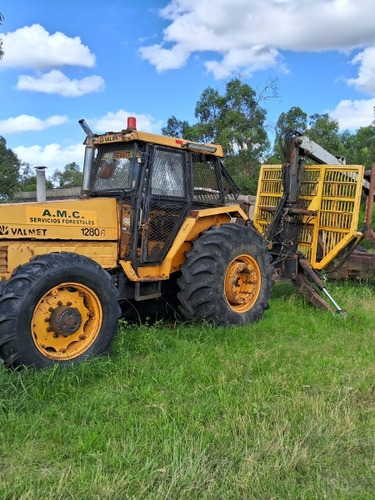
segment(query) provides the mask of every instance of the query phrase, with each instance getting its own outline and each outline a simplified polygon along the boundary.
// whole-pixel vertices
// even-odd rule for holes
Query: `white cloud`
[[[358,76],[359,77],[348,80],[348,84],[353,86],[362,91],[375,95],[375,46],[367,48],[361,52],[352,60],[352,64],[360,64]]]
[[[275,66],[276,62],[283,63],[278,56],[282,50],[299,51],[309,51],[346,50],[365,47],[374,40],[375,1],[369,0],[281,0],[216,0],[213,6],[212,0],[172,0],[158,13],[170,23],[163,32],[163,39],[161,43],[140,48],[140,54],[160,71],[182,67],[192,53],[200,53],[208,70],[213,72],[218,78],[227,76],[238,68],[249,72]],[[221,57],[221,61],[211,60],[208,52],[218,53]],[[257,51],[260,46],[263,50]]]
[[[20,160],[33,166],[38,166],[43,165],[48,167],[47,177],[53,173],[55,169],[62,170],[69,163],[74,162],[83,167],[84,147],[81,143],[69,146],[53,143],[45,146],[35,145],[28,147],[20,145],[12,148]],[[138,130],[153,133],[159,133],[162,126],[162,121],[157,121],[150,115],[139,114],[122,110],[115,112],[109,112],[104,116],[95,120],[86,119],[94,133],[99,133],[111,131],[119,131],[127,127],[127,119],[129,116],[136,117]],[[47,122],[51,124],[56,117],[51,117],[44,121],[38,119],[34,117],[28,117],[34,119],[35,123],[39,122],[43,123]],[[25,123],[27,122],[25,117]]]
[[[55,143],[44,146],[36,145],[28,147],[24,146],[20,146],[12,148],[20,160],[34,167],[39,166],[44,166],[48,167],[47,173],[47,177],[53,173],[55,169],[62,171],[68,163],[74,162],[82,167],[84,155],[84,147],[81,143],[65,147],[58,144]]]
[[[155,133],[159,133],[162,126],[162,121],[157,121],[150,115],[140,114],[123,110],[120,110],[116,112],[109,112],[104,116],[95,121],[90,121],[94,132],[101,133],[111,131],[119,131],[125,129],[127,126],[127,117],[135,117],[137,121],[137,129],[146,132]]]
[[[368,100],[341,100],[334,110],[328,111],[331,117],[338,120],[339,124],[341,130],[349,130],[354,131],[362,127],[367,127],[373,122],[374,114],[375,98]]]
[[[86,67],[92,68],[95,64],[95,57],[87,46],[82,43],[80,37],[76,37],[72,38],[60,32],[50,34],[45,28],[38,24],[30,26],[26,26],[15,31],[2,35],[3,43],[3,49],[6,54],[1,63],[0,68],[25,68],[37,70],[60,67],[67,65]]]
[[[166,70],[173,69],[177,69],[183,66],[186,62],[189,56],[189,51],[185,50],[181,45],[176,45],[170,49],[165,49],[159,44],[149,46],[140,48],[140,52],[142,57],[147,60],[156,67],[159,72]]]
[[[0,135],[2,134],[6,135],[16,133],[28,132],[33,131],[41,131],[54,126],[62,125],[68,121],[68,117],[64,115],[54,115],[44,120],[31,115],[22,114],[15,117],[11,117],[5,120],[0,120]]]
[[[234,72],[237,70],[243,70],[244,73],[250,73],[257,70],[273,67],[279,64],[281,69],[285,70],[278,52],[274,49],[263,47],[255,46],[248,50],[238,50],[234,49],[227,52],[221,61],[209,61],[205,63],[207,70],[212,72],[216,79],[225,78],[228,74],[228,72]]]
[[[99,76],[92,76],[86,77],[80,80],[76,79],[70,79],[60,71],[56,70],[54,70],[36,77],[26,75],[21,75],[18,80],[17,89],[38,92],[42,92],[50,94],[57,94],[66,97],[75,97],[94,92],[102,91],[105,86],[104,80]]]

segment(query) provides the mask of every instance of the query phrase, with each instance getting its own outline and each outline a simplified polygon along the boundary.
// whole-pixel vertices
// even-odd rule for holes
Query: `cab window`
[[[98,157],[96,168],[96,176],[93,188],[94,191],[120,189],[127,190],[132,189],[133,185],[132,165],[134,164],[133,157],[133,148],[127,149],[112,150],[104,152]]]
[[[186,196],[185,177],[185,153],[177,151],[177,152],[169,150],[166,148],[156,148],[152,169],[151,184],[151,194],[156,195],[175,198],[183,198]]]

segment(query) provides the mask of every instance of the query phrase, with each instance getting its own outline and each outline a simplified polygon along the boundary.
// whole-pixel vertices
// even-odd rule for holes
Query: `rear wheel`
[[[120,314],[117,291],[109,274],[99,265],[86,257],[71,253],[52,253],[37,257],[28,263],[17,268],[10,279],[2,284],[0,299],[0,356],[8,367],[26,365],[42,368],[58,363],[76,363],[88,357],[99,355],[108,349],[117,328],[117,321]]]
[[[180,289],[178,296],[180,301],[182,314],[188,319],[199,320],[206,318],[218,325],[244,324],[256,321],[261,317],[268,304],[273,283],[271,259],[265,243],[260,234],[251,228],[234,224],[225,224],[219,227],[215,227],[202,234],[193,244],[192,250],[187,254],[185,263],[181,271],[181,276],[178,282]]]

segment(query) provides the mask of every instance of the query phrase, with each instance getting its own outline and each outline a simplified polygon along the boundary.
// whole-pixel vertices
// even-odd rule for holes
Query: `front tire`
[[[210,229],[193,242],[193,248],[186,256],[186,261],[181,270],[181,276],[178,281],[180,289],[178,296],[181,306],[181,312],[186,319],[197,321],[204,319],[212,320],[215,325],[224,325],[245,324],[258,321],[268,306],[272,286],[273,286],[271,258],[263,238],[253,228],[232,224],[224,225]]]
[[[89,357],[96,356],[107,351],[117,330],[117,321],[121,312],[118,303],[118,293],[109,274],[97,263],[86,257],[72,253],[62,252],[39,256],[16,269],[10,279],[2,283],[0,299],[0,356],[8,367],[13,368],[24,365],[40,369],[56,364],[77,363]]]

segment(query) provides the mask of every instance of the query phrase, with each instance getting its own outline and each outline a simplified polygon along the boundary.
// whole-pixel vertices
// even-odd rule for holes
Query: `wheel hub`
[[[226,293],[229,300],[232,304],[239,305],[245,303],[247,299],[246,296],[248,292],[246,285],[249,280],[250,276],[250,272],[247,265],[241,262],[238,262],[231,266],[228,272],[227,281]]]
[[[261,285],[261,276],[259,268],[255,260],[249,254],[242,254],[235,258],[228,267],[224,282],[225,294],[228,303],[233,310],[240,313],[245,312],[251,309],[258,297]]]
[[[34,344],[44,357],[57,361],[65,361],[74,359],[86,353],[93,344],[99,335],[103,320],[103,312],[100,300],[96,292],[82,283],[69,281],[61,283],[48,290],[40,299],[34,310],[31,326]]]
[[[66,337],[72,335],[78,331],[80,327],[82,322],[82,318],[81,314],[77,308],[66,305],[61,305],[54,310],[51,314],[49,323],[51,330],[58,334],[62,334]]]

